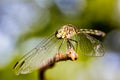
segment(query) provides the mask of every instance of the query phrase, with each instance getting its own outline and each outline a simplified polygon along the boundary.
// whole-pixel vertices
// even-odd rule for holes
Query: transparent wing
[[[93,37],[87,34],[83,33],[80,33],[75,36],[76,37],[76,41],[78,42],[78,47],[80,48],[78,48],[81,53],[86,56],[103,56],[105,52],[104,47],[102,43],[103,42],[101,42]]]
[[[46,65],[46,62],[52,58],[58,51],[58,49],[62,41],[62,40],[57,39],[54,35],[50,37],[51,38],[46,39],[43,41],[37,46],[33,49],[26,55],[18,62],[15,64],[14,69],[14,70],[17,75],[20,74],[24,74],[29,73],[33,70],[37,69],[43,66],[44,65]]]

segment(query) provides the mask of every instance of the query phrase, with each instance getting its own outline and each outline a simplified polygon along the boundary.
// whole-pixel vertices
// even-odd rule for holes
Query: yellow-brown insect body
[[[66,24],[68,25],[65,25],[56,32],[55,36],[60,39],[65,39],[63,38],[69,39],[70,37],[76,35],[74,34],[82,33],[95,35],[104,37],[105,35],[105,33],[99,30],[87,29],[78,29],[72,25],[70,24]]]

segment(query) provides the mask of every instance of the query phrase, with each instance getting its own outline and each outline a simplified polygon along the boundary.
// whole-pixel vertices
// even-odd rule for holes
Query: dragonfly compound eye
[[[58,39],[62,39],[62,34],[60,32],[56,31],[55,34],[55,35]]]

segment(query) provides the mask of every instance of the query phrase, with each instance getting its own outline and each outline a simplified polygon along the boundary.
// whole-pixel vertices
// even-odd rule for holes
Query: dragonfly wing
[[[78,45],[79,48],[78,48],[81,53],[86,56],[103,56],[105,52],[104,47],[102,43],[103,42],[101,42],[93,37],[87,34],[83,33],[80,33],[76,35],[76,39],[78,42],[79,47]]]
[[[58,51],[59,45],[60,45],[62,40],[58,40],[54,35],[49,39],[47,39],[42,42],[32,50],[26,55],[18,62],[16,64],[14,67],[14,70],[16,74],[25,74],[29,73],[34,70],[37,69],[41,68],[43,65],[46,65],[47,61],[51,59],[52,57],[53,59],[53,57]]]

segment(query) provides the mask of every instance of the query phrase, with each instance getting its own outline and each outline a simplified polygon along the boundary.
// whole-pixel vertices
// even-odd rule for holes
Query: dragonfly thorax
[[[70,24],[66,24],[68,25],[64,25],[63,27],[56,31],[56,32],[55,36],[59,39],[64,39],[64,38],[68,39],[72,36],[76,34],[76,30],[74,26]]]

